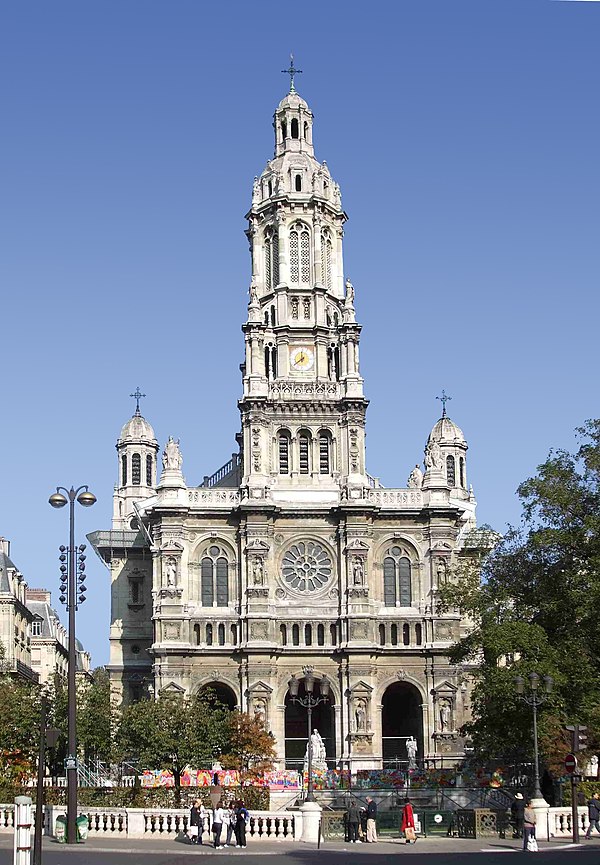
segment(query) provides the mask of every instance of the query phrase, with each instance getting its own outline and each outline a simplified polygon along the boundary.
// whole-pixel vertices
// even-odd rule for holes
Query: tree
[[[229,710],[215,700],[211,692],[205,691],[189,698],[181,695],[162,694],[158,700],[144,700],[130,705],[124,708],[116,739],[123,758],[138,758],[142,767],[148,769],[165,769],[173,772],[176,791],[176,800],[180,801],[181,775],[187,765],[197,767],[211,765],[216,754],[222,753],[227,745]]]
[[[262,718],[235,711],[230,716],[228,723],[228,742],[221,761],[225,767],[238,770],[242,781],[254,780],[273,768],[273,762],[276,756],[274,739],[265,728]]]
[[[79,748],[83,750],[86,760],[99,760],[110,763],[113,756],[113,744],[115,721],[115,712],[111,696],[111,691],[109,677],[106,668],[100,667],[93,671],[92,680],[84,683],[78,688],[77,703],[77,734]]]
[[[0,691],[2,695],[0,702],[0,771],[5,779],[12,781],[20,781],[35,771],[39,738],[40,710],[39,688],[32,684],[12,679],[3,674],[0,678]]]
[[[534,476],[520,485],[517,492],[523,507],[522,527],[511,528],[503,540],[481,565],[465,564],[441,591],[441,602],[447,607],[458,607],[471,620],[472,630],[454,646],[450,657],[454,663],[476,664],[472,706],[473,722],[463,731],[472,737],[475,750],[482,755],[528,756],[531,752],[531,709],[515,698],[513,677],[534,671],[554,676],[555,690],[540,714],[540,744],[548,765],[558,765],[570,744],[562,732],[564,724],[575,721],[589,725],[591,746],[600,745],[600,633],[597,626],[600,591],[600,420],[592,420],[577,431],[581,443],[574,455],[564,450],[553,451]]]

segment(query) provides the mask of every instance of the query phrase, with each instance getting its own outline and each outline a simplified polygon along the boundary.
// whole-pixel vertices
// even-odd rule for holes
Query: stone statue
[[[356,730],[358,732],[362,732],[366,730],[366,712],[365,707],[362,701],[357,704],[355,712]]]
[[[597,779],[598,775],[599,759],[597,755],[592,755],[586,766],[584,774],[585,778],[586,777]]]
[[[346,290],[345,303],[346,306],[353,306],[354,302],[354,298],[355,292],[353,285],[349,279],[346,279],[345,286]]]
[[[437,562],[437,566],[436,570],[437,576],[438,586],[442,585],[446,580],[446,564],[443,558],[439,558]]]
[[[353,580],[354,585],[362,585],[364,581],[364,566],[362,561],[360,557],[354,557],[352,566]]]
[[[423,483],[423,473],[419,465],[417,463],[412,470],[409,476],[407,484],[409,488],[420,489]]]
[[[167,582],[167,586],[172,586],[176,585],[177,577],[177,565],[175,557],[170,556],[167,560],[165,570]]]
[[[442,461],[440,445],[436,441],[428,443],[425,453],[425,464],[428,469],[441,467],[441,459]]]
[[[265,725],[266,723],[266,707],[264,701],[259,700],[255,703],[254,710],[254,717]]]
[[[163,469],[167,469],[180,471],[183,461],[179,446],[179,440],[174,440],[170,435],[162,457]]]
[[[448,731],[450,727],[451,715],[451,707],[449,701],[445,699],[441,701],[439,711],[440,727],[440,731],[444,732]]]
[[[417,755],[417,743],[413,736],[406,740],[406,747],[408,759],[409,769],[416,769],[417,767],[416,759]]]
[[[253,562],[252,575],[253,573],[253,584],[256,586],[262,586],[264,581],[264,572],[262,558],[256,557]]]
[[[249,289],[249,297],[250,295],[249,305],[252,306],[258,305],[258,289],[256,285],[252,283]]]
[[[315,766],[326,764],[326,757],[325,746],[319,731],[315,728],[312,733],[310,739],[310,745],[312,749],[312,765]],[[308,762],[308,744],[305,757],[305,762]]]
[[[260,200],[260,184],[259,180],[257,176],[254,177],[253,186],[252,200],[254,204]]]

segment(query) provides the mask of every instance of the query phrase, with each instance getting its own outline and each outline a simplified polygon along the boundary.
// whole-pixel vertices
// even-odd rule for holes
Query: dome
[[[465,443],[465,438],[463,432],[450,418],[444,415],[437,422],[433,428],[429,436],[428,443],[434,441],[454,444],[459,443]]]
[[[310,110],[307,103],[297,92],[293,91],[288,93],[280,102],[277,109],[277,112],[287,109],[295,109],[302,108],[308,111]]]
[[[156,441],[154,430],[148,421],[140,414],[135,413],[123,427],[118,441],[122,443],[128,440],[143,441]]]

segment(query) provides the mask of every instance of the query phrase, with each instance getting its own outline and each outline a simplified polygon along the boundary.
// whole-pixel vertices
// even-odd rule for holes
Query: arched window
[[[146,457],[146,486],[153,486],[153,457],[149,453]]]
[[[277,374],[277,353],[276,346],[270,341],[266,346],[264,351],[265,357],[265,371],[266,375],[269,380],[276,378]]]
[[[463,489],[465,486],[465,461],[463,457],[460,457],[459,463],[460,481],[460,485]]]
[[[300,474],[310,474],[310,447],[311,443],[310,436],[307,432],[303,431],[298,434],[299,458],[299,470]]]
[[[281,624],[280,627],[280,639],[282,647],[287,645],[287,627],[285,624]]]
[[[225,627],[223,623],[218,624],[218,645],[220,646],[224,646],[225,644]]]
[[[331,441],[329,433],[323,431],[319,433],[319,474],[329,474],[331,470],[330,464],[331,446]]]
[[[276,324],[276,310],[274,305],[272,305],[270,309],[271,326],[274,327]]]
[[[230,633],[231,643],[234,645],[238,644],[237,643],[237,627],[235,623],[230,625]]]
[[[403,623],[403,646],[410,646],[410,628],[408,623]]]
[[[304,124],[304,139],[308,141],[308,122],[305,121]]]
[[[305,645],[307,646],[311,646],[312,644],[312,627],[310,624],[306,624],[305,627]]]
[[[324,646],[325,642],[325,630],[323,624],[319,624],[317,627],[317,642],[318,646]]]
[[[268,195],[269,197],[272,196],[273,189],[272,182],[270,179],[268,182]]]
[[[384,646],[386,641],[385,636],[385,625],[381,624],[379,626],[379,642],[381,646]]]
[[[391,645],[396,646],[398,643],[398,632],[397,625],[392,623],[391,628]]]
[[[209,547],[201,561],[201,605],[207,607],[214,606],[223,607],[228,605],[228,580],[229,566],[227,554],[221,547],[214,544]]]
[[[285,120],[281,122],[282,136],[282,137],[284,141],[287,137],[287,124]]]
[[[310,266],[311,262],[310,253],[310,234],[307,226],[302,223],[296,223],[290,232],[289,256],[290,264],[290,282],[297,284],[299,283],[310,284]]]
[[[278,456],[279,474],[289,474],[291,469],[290,460],[290,434],[286,431],[281,431],[278,436]]]
[[[302,177],[300,174],[296,174],[295,177],[295,191],[299,192],[302,191]]]
[[[195,624],[193,628],[195,645],[200,645],[200,626],[199,624]]]
[[[209,646],[213,644],[213,629],[212,624],[208,624],[207,623],[205,631],[206,637],[205,643]]]
[[[321,274],[321,283],[329,290],[331,290],[332,284],[332,249],[333,249],[330,231],[322,232]]]
[[[412,602],[411,563],[406,550],[395,545],[386,551],[383,566],[383,583],[384,605],[389,606],[396,606],[397,602],[402,606],[411,606]]]
[[[299,625],[295,623],[292,627],[292,645],[295,646],[299,646]]]
[[[134,453],[132,456],[132,484],[135,486],[139,486],[141,483],[141,457],[139,453]]]
[[[415,626],[415,639],[416,645],[421,645],[422,643],[422,626],[419,622]]]
[[[127,456],[123,455],[121,458],[122,478],[122,486],[127,486]]]
[[[269,227],[265,229],[264,242],[264,256],[265,278],[265,286],[267,290],[272,289],[279,283],[279,240],[277,230]],[[268,316],[268,312],[265,323],[269,323]]]
[[[337,627],[335,623],[330,624],[330,637],[331,645],[333,646],[337,645]]]
[[[447,482],[450,487],[456,487],[456,482],[455,461],[454,456],[448,455],[446,460]]]
[[[297,118],[293,118],[291,121],[291,135],[292,139],[299,139],[299,124]]]

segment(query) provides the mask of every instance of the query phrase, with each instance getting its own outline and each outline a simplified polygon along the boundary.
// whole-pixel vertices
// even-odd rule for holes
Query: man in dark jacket
[[[516,793],[515,798],[511,806],[511,820],[513,827],[513,838],[523,838],[523,832],[524,814],[525,802],[522,793]]]
[[[588,810],[589,824],[586,833],[585,838],[589,840],[591,835],[592,828],[595,827],[600,834],[600,827],[599,823],[600,813],[600,798],[598,793],[594,793],[592,797],[588,802]]]
[[[355,800],[351,800],[347,812],[348,841],[351,843],[357,843],[358,839],[359,811],[358,806]]]
[[[377,809],[377,805],[371,797],[367,797],[367,843],[373,843],[377,842],[376,825]]]

